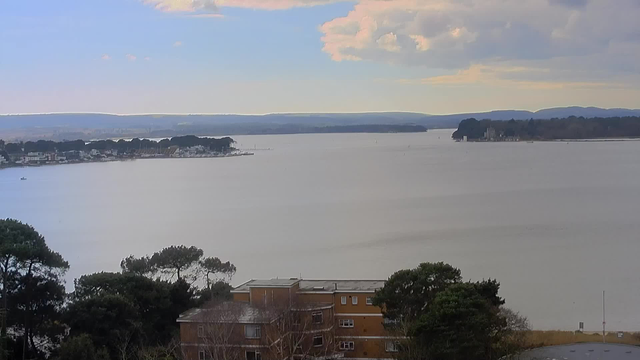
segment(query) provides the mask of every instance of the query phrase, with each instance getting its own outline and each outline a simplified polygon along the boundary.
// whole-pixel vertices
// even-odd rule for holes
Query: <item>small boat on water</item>
[[[23,181],[28,179],[25,177],[21,177],[20,181],[21,179]]]

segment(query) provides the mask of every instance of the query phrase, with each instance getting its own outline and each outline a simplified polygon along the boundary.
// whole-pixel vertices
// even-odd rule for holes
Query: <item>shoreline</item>
[[[49,166],[71,165],[91,163],[102,163],[121,162],[152,159],[192,159],[215,158],[222,158],[246,156],[252,156],[256,154],[250,152],[238,152],[234,153],[214,155],[194,156],[187,156],[183,157],[177,156],[157,156],[139,157],[127,158],[105,159],[88,160],[78,161],[70,161],[62,163],[59,162],[55,163],[27,164],[10,164],[0,165],[0,171],[5,169],[16,168],[29,168]]]
[[[479,139],[467,140],[466,142],[473,143],[532,143],[543,142],[547,143],[556,142],[573,142],[577,143],[596,142],[635,142],[640,141],[640,138],[634,138],[606,138],[584,139],[541,139],[529,140],[507,141],[488,141],[483,139]],[[454,141],[459,142],[465,142],[455,138]]]

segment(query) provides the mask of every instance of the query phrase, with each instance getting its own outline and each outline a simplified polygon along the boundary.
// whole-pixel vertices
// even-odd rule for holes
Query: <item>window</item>
[[[346,328],[353,328],[354,326],[354,320],[352,319],[340,319],[339,322],[339,327]]]
[[[299,313],[296,313],[292,314],[292,319],[293,325],[300,325],[301,321],[300,315]]]
[[[312,315],[312,323],[315,324],[322,324],[323,322],[323,313],[321,312],[313,312]]]
[[[341,299],[341,303],[342,305],[346,305],[347,303],[347,296],[342,296]]]
[[[198,337],[204,337],[204,326],[202,325],[198,325],[197,329],[197,333]]]
[[[246,325],[245,328],[245,337],[249,339],[257,339],[261,337],[261,329],[259,325]]]
[[[200,350],[198,354],[198,359],[200,360],[204,360],[206,359],[205,352],[204,350]]]
[[[357,305],[358,303],[358,298],[357,296],[353,296],[352,299],[352,305]]]
[[[385,347],[387,352],[398,352],[399,350],[399,342],[397,341],[387,341]]]
[[[383,320],[383,323],[386,324],[397,324],[398,322],[398,320],[396,319],[390,319],[385,317]]]
[[[342,341],[339,346],[340,350],[347,351],[353,351],[355,348],[354,342],[352,341]]]
[[[366,305],[373,305],[373,298],[371,297],[366,297]]]
[[[315,347],[319,347],[323,346],[323,336],[321,335],[317,336],[314,336],[313,341],[313,346]]]
[[[262,360],[261,353],[257,351],[246,351],[246,360]]]

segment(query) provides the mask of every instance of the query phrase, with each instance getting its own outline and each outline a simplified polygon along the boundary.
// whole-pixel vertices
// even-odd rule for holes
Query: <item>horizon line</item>
[[[640,111],[640,109],[627,108],[621,107],[604,108],[595,106],[586,106],[570,105],[568,106],[561,106],[542,108],[536,110],[518,109],[499,109],[475,111],[471,111],[456,113],[444,113],[436,114],[412,111],[401,110],[379,111],[359,111],[337,112],[280,112],[258,113],[120,113],[98,112],[46,112],[24,113],[6,113],[0,114],[0,116],[21,116],[44,115],[91,115],[128,116],[257,116],[280,115],[307,115],[330,114],[336,115],[343,114],[376,114],[395,113],[418,114],[429,116],[442,116],[464,114],[486,113],[502,111],[522,111],[534,113],[544,110],[571,108],[578,108],[587,109],[592,108],[606,110],[621,110]]]

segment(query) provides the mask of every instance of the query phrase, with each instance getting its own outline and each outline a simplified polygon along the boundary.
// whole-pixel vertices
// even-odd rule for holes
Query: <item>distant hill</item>
[[[90,139],[124,137],[160,137],[191,134],[196,135],[225,135],[321,132],[322,127],[368,125],[419,125],[429,128],[456,128],[461,120],[469,118],[500,120],[515,120],[562,118],[573,116],[589,118],[599,117],[640,116],[640,110],[620,109],[604,109],[592,107],[566,107],[562,108],[545,109],[535,112],[516,110],[500,110],[488,112],[444,115],[434,115],[406,112],[352,113],[315,113],[303,114],[297,113],[254,115],[147,115],[69,114],[0,115],[0,138],[11,139],[38,139],[43,138],[55,140],[72,139]]]

